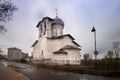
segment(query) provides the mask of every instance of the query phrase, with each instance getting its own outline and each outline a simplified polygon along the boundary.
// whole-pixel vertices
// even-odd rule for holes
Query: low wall
[[[43,64],[56,65],[80,65],[80,60],[31,60],[32,63],[37,64]]]

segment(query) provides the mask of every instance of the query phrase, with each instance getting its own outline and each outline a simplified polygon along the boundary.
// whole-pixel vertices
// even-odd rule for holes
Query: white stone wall
[[[68,53],[67,58],[69,60],[80,60],[80,50],[74,49],[67,49],[69,50],[64,50]]]
[[[53,25],[52,28],[52,36],[61,36],[63,33],[63,26],[59,25]]]
[[[80,50],[74,49],[68,49],[70,50],[65,50],[68,54],[66,59],[69,60],[70,60],[70,64],[80,64]]]
[[[38,44],[40,43],[38,42],[33,48],[33,59],[35,60],[39,59],[39,48],[40,48]]]
[[[51,37],[52,36],[51,34],[53,34],[51,33],[51,24],[49,20],[45,19],[43,22],[41,22],[41,24],[39,26],[38,30],[39,30],[38,43],[33,47],[33,59],[36,59],[36,60],[46,59],[46,58],[49,58],[48,49],[47,48],[48,45],[47,45],[47,38],[46,37]],[[41,30],[40,30],[42,26],[42,33],[41,33]],[[45,30],[45,27],[46,27],[46,30]],[[45,26],[45,25],[47,25]],[[44,33],[46,33],[44,34]],[[41,36],[40,36],[41,35]]]
[[[34,46],[33,53],[33,59],[40,59],[38,60],[49,58],[49,56],[47,46],[47,39],[44,35],[43,37],[39,38],[38,43]]]
[[[8,50],[8,60],[21,60],[23,56],[22,55],[22,51],[18,50]]]
[[[46,37],[52,37],[52,33],[51,26],[51,22],[47,20],[46,22],[47,24],[46,33]]]
[[[56,51],[62,48],[67,45],[72,45],[78,47],[72,42],[71,38],[70,38],[67,36],[63,37],[65,38],[57,39],[53,40],[55,39],[48,39],[44,36],[40,38],[39,37],[38,43],[34,46],[33,53],[33,58],[36,59],[48,58],[52,57],[50,58],[53,58],[53,53],[52,52]],[[42,53],[43,50],[43,55]]]
[[[57,39],[48,39],[48,51],[51,53],[60,49],[67,45],[70,45],[78,47],[78,46],[73,43],[71,38],[70,38],[67,36],[63,37],[65,38]]]
[[[68,50],[64,50],[69,54],[53,54],[53,56],[52,60],[53,64],[59,63],[60,64],[74,64],[72,65],[76,64],[80,64],[80,51],[75,49],[71,49],[71,51],[69,48]]]
[[[67,54],[53,54],[53,52],[58,50],[62,48],[67,45],[71,45],[77,47],[78,47],[77,45],[73,43],[71,38],[68,36],[63,36],[63,38],[55,39],[50,39],[46,38],[49,37],[51,38],[53,36],[61,36],[63,33],[63,27],[61,25],[57,25],[51,26],[51,22],[49,20],[45,19],[40,25],[38,29],[39,31],[38,43],[33,47],[33,59],[35,60],[50,59],[51,59],[51,62],[56,63],[56,60],[58,64],[62,64],[66,63],[66,64],[68,63],[73,64],[77,64],[80,62],[75,62],[75,60],[80,60],[80,53],[79,51],[81,50],[67,50],[65,51],[69,53]],[[40,28],[41,26],[43,30],[42,29],[42,33],[41,34]],[[46,31],[45,28],[45,23],[46,25]],[[45,31],[45,35],[44,33]]]

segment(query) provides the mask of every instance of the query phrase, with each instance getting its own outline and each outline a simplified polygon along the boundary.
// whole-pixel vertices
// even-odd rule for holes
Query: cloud
[[[91,30],[93,26],[95,26],[97,31],[97,47],[101,57],[107,50],[111,48],[112,44],[112,40],[120,40],[119,36],[120,32],[120,23],[119,25],[120,17],[120,1],[118,0],[70,0],[72,1],[66,0],[51,0],[53,1],[47,0],[13,0],[13,1],[16,5],[18,7],[18,11],[14,13],[13,20],[7,23],[6,25],[8,29],[8,31],[5,36],[1,36],[0,34],[0,40],[1,44],[0,47],[2,48],[7,52],[6,48],[7,49],[9,47],[17,47],[22,49],[23,51],[28,52],[32,52],[32,48],[30,47],[34,42],[37,38],[38,34],[38,31],[36,27],[37,24],[43,17],[48,16],[52,18],[56,17],[55,16],[55,8],[58,7],[59,11],[59,17],[62,18],[65,24],[64,31],[64,33],[70,33],[82,47],[82,49],[81,53],[83,54],[87,52],[92,54],[93,56],[94,48],[94,37],[92,32],[91,34]]]

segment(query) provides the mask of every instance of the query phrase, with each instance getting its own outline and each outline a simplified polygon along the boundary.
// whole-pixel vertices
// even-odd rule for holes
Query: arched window
[[[43,35],[47,34],[46,33],[46,26],[47,22],[45,20],[44,22],[44,31]]]

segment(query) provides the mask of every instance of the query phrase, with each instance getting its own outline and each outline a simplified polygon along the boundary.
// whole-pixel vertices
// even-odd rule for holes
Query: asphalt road
[[[29,65],[20,63],[12,62],[7,62],[8,66],[10,66],[14,68],[18,71],[26,76],[32,80],[120,80],[119,78],[115,78],[102,76],[91,75],[85,74],[80,74],[68,72],[64,72],[56,70],[49,69],[43,68],[39,68]]]

